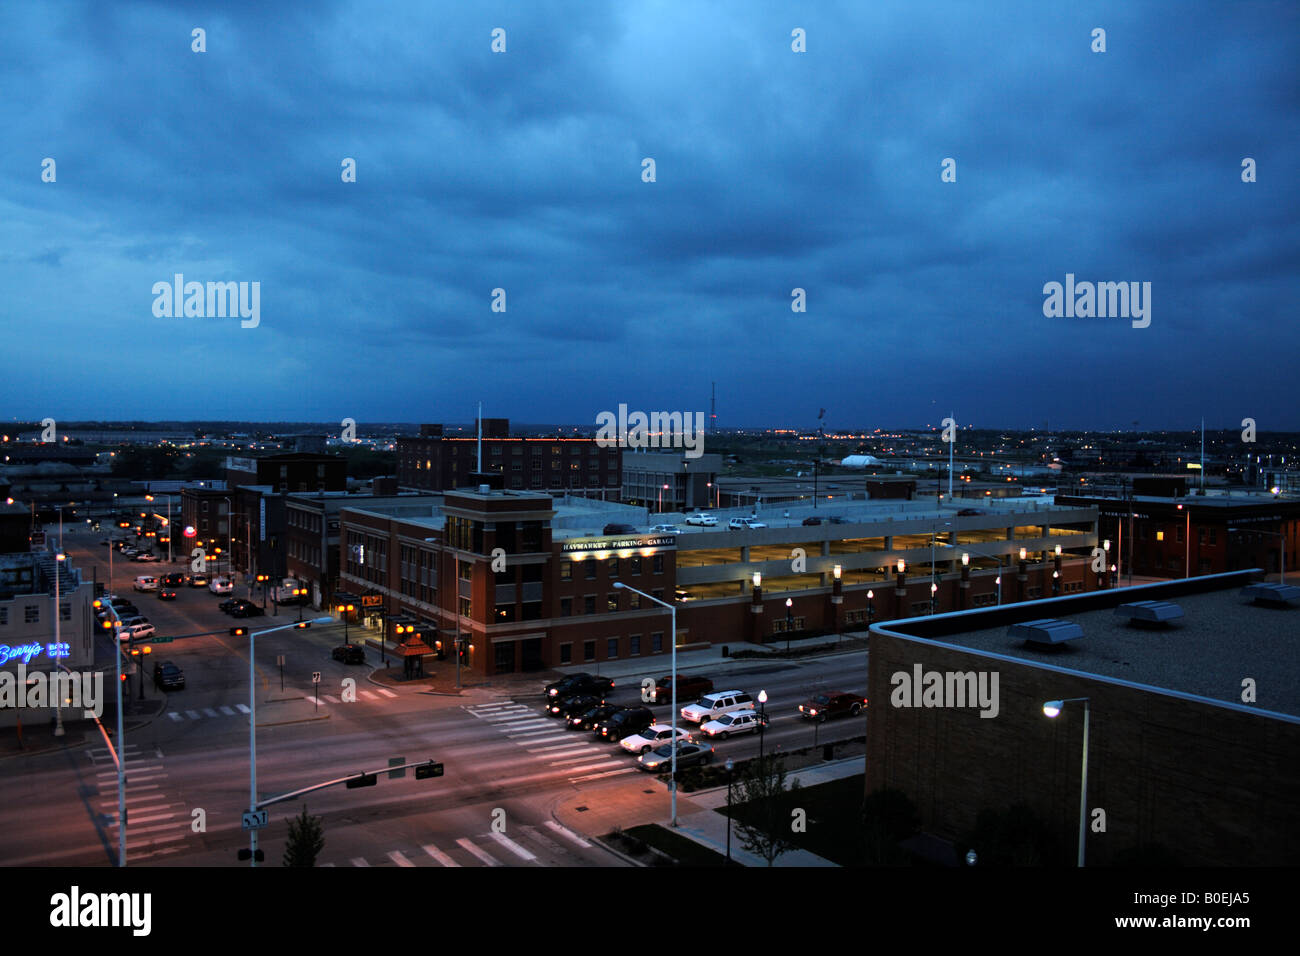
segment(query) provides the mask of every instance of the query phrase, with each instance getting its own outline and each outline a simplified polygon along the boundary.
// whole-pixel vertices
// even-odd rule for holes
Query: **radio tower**
[[[711,384],[711,397],[710,420],[709,431],[712,436],[716,431],[716,381]]]

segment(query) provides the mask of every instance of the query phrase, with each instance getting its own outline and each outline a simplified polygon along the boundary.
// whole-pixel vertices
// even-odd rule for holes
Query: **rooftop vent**
[[[1167,602],[1149,600],[1122,604],[1114,610],[1114,616],[1127,618],[1131,624],[1152,624],[1161,625],[1168,624],[1181,620],[1184,616],[1184,612],[1178,605]]]
[[[1055,619],[1040,619],[1012,625],[1008,630],[1008,637],[1023,639],[1027,645],[1040,648],[1060,647],[1069,641],[1083,637],[1082,628],[1076,623]]]
[[[1262,582],[1250,585],[1244,588],[1241,593],[1241,597],[1251,599],[1258,604],[1267,604],[1277,606],[1289,606],[1289,602],[1300,599],[1300,587],[1278,583],[1266,583]]]
[[[478,493],[487,495],[490,491],[490,485],[486,484],[480,484],[478,487]]]

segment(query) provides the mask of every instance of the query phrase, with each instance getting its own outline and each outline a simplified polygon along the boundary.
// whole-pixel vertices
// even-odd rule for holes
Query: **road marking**
[[[415,865],[399,851],[392,851],[387,854],[390,859],[400,867],[414,867]]]
[[[331,862],[332,863],[326,863],[322,865],[322,867],[327,868],[336,866],[336,864]]]
[[[187,710],[186,715],[189,719],[193,720],[197,720],[201,717],[198,712],[194,710]]]
[[[455,861],[432,844],[427,844],[422,847],[425,853],[435,860],[441,865],[445,867],[460,867],[460,864]]]
[[[182,717],[179,713],[172,711],[174,712],[168,712],[168,717],[172,720],[178,722],[183,721]]]
[[[128,836],[137,836],[168,831],[175,831],[177,827],[177,822],[173,822],[151,827],[138,827],[135,819],[128,819]],[[115,829],[117,826],[116,822],[109,823],[107,829]]]
[[[489,721],[499,725],[508,725],[515,724],[521,721],[537,721],[540,719],[530,711],[518,714],[498,717],[494,716],[486,718]]]
[[[377,688],[377,692],[389,698],[395,698],[399,696],[399,695],[391,691],[384,688]]]
[[[598,751],[593,751],[591,747],[581,744],[566,743],[558,745],[551,745],[544,747],[529,747],[525,748],[528,752],[533,753],[552,755],[557,755],[563,753],[577,753],[590,754]]]
[[[206,716],[214,718],[218,716],[217,712],[211,708],[204,708],[203,711]]]
[[[470,708],[471,712],[473,713],[479,710],[492,710],[505,707],[508,708],[521,706],[512,701],[505,701],[496,703],[475,705],[473,708]]]
[[[378,699],[376,695],[370,691],[364,689],[359,691],[358,690],[358,695],[365,700],[374,700]]]
[[[363,858],[352,858],[350,861],[354,867],[369,867],[368,862]]]
[[[248,714],[251,712],[249,706],[242,704],[237,704],[236,707],[240,712],[244,714]]]
[[[129,842],[125,845],[128,851],[139,849],[145,847],[154,848],[158,843],[173,842],[186,839],[187,833],[182,833],[169,836],[159,836],[146,840],[133,843]]]
[[[136,832],[149,832],[148,830],[142,831],[135,831],[136,826],[141,824],[152,823],[161,820],[169,820],[177,815],[172,812],[151,815],[149,816],[136,816],[132,814],[128,813],[128,825],[130,829]],[[116,826],[118,821],[114,820],[109,826]]]
[[[464,849],[488,866],[499,866],[501,863],[488,853],[478,847],[471,841],[467,838],[460,838],[456,842]]]
[[[626,768],[626,762],[618,760],[601,760],[593,763],[581,764],[563,768],[566,773],[575,773],[602,768],[621,767]]]
[[[227,716],[235,716],[235,711],[231,707],[224,705],[219,708],[222,713]]]
[[[554,821],[545,821],[545,825],[550,829],[559,835],[567,838],[582,848],[590,848],[591,844],[564,826]]]
[[[518,844],[509,838],[503,833],[491,831],[488,835],[522,859],[527,862],[535,861],[537,857],[529,851]]]
[[[636,772],[637,768],[628,768],[621,770],[616,770],[593,774],[569,779],[575,783],[588,781],[602,778],[624,773]]]
[[[340,699],[330,695],[322,695],[322,698],[326,701],[332,704],[336,704],[340,703]]]
[[[555,726],[542,723],[527,723],[525,724],[518,724],[503,729],[507,736],[512,737],[517,737],[541,734],[555,734]]]
[[[550,761],[552,766],[568,763],[574,763],[594,759],[599,755],[591,751],[584,751],[583,753],[564,757]]]

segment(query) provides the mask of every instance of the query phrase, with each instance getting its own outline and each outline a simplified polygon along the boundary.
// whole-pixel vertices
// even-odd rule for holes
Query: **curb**
[[[650,865],[642,862],[628,856],[620,851],[615,849],[598,837],[586,835],[586,839],[599,846],[607,852],[631,865],[644,868]]]
[[[308,722],[325,719],[329,719],[332,715],[328,713],[306,718],[266,723],[259,723],[254,726],[261,728],[303,723]]]

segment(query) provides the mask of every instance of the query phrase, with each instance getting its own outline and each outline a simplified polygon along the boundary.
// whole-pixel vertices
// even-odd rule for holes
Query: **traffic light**
[[[304,621],[296,624],[295,627],[298,628],[310,628],[312,623],[311,621]]]
[[[242,637],[247,635],[247,627],[235,626],[229,629],[230,636]]]
[[[346,788],[351,789],[374,786],[378,783],[376,774],[363,774],[359,777],[353,778],[346,780]]]
[[[415,767],[415,779],[424,779],[443,776],[444,772],[444,767],[442,763],[430,761]]]

